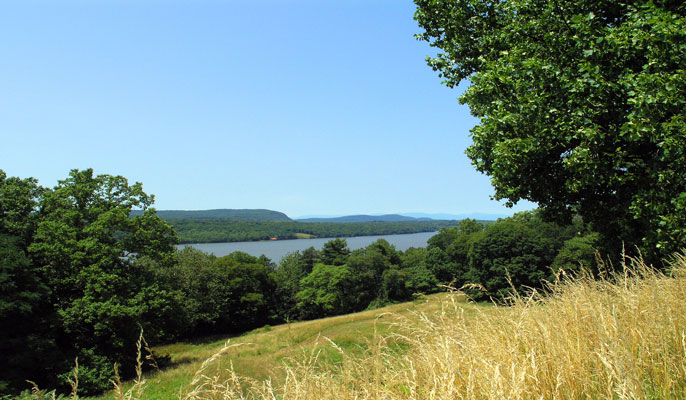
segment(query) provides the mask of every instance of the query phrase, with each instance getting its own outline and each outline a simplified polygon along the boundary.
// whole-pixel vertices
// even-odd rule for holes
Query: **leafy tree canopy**
[[[555,271],[562,269],[573,271],[578,271],[582,269],[590,271],[594,273],[598,272],[597,267],[596,252],[598,237],[597,233],[592,233],[579,237],[574,237],[566,241],[555,258],[551,267]]]
[[[301,252],[298,251],[290,253],[281,259],[279,265],[274,274],[277,285],[277,291],[276,295],[278,299],[276,302],[277,313],[285,319],[290,320],[297,318],[299,314],[297,310],[297,300],[296,295],[301,289],[300,283],[303,278],[310,274],[316,262],[319,258],[318,252],[313,246]]]
[[[144,193],[140,182],[130,186],[122,176],[99,175],[94,177],[92,169],[82,170],[72,170],[69,177],[44,194],[40,204],[39,219],[32,242],[28,248],[45,284],[51,289],[50,299],[58,316],[61,333],[57,338],[62,348],[71,348],[73,355],[79,355],[81,386],[86,393],[108,388],[112,362],[133,361],[135,344],[140,328],[145,328],[147,339],[170,338],[179,329],[180,301],[179,294],[162,287],[144,265],[134,262],[143,256],[162,264],[172,261],[176,237],[172,229],[155,215],[152,205],[153,197]],[[143,214],[133,218],[128,217],[133,207],[144,209]]]
[[[329,241],[325,243],[322,249],[321,253],[322,263],[330,265],[342,265],[346,263],[347,259],[351,252],[347,245],[347,241],[341,238],[337,238]]]
[[[505,199],[510,206],[523,199],[538,203],[549,216],[565,220],[578,213],[602,234],[606,242],[641,246],[645,254],[655,259],[686,246],[686,74],[686,3],[681,1],[533,0],[414,0],[418,7],[415,18],[424,32],[416,36],[441,51],[427,62],[452,88],[467,78],[472,83],[460,99],[481,122],[472,129],[473,144],[466,151],[476,169],[491,176],[496,199]]]
[[[506,220],[489,226],[479,238],[471,247],[469,252],[470,274],[474,281],[482,284],[489,294],[502,298],[508,296],[511,292],[512,287],[521,293],[530,288],[540,287],[542,280],[548,277],[548,267],[554,255],[549,253],[548,241],[539,232],[524,224],[511,220]]]
[[[45,190],[37,184],[37,179],[31,178],[22,179],[15,177],[7,177],[5,172],[0,169],[0,233],[5,233],[17,236],[24,240],[26,243],[30,242],[36,222],[36,212],[40,197]]]
[[[302,290],[297,293],[298,307],[305,318],[315,318],[325,316],[337,315],[351,311],[354,293],[352,289],[353,283],[353,277],[349,268],[345,265],[336,266],[323,264],[320,263],[315,265],[311,273],[302,279],[301,284]]]
[[[216,265],[223,277],[220,291],[207,295],[218,296],[223,303],[220,317],[218,323],[220,327],[233,331],[241,331],[263,325],[270,321],[273,314],[272,306],[274,302],[272,298],[276,288],[276,282],[270,266],[265,264],[261,259],[242,252],[235,252],[226,256],[217,258]]]

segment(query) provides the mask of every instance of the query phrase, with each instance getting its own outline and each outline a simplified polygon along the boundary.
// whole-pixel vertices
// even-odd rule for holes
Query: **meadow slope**
[[[514,299],[509,307],[466,304],[460,295],[444,294],[427,297],[417,301],[351,315],[268,328],[233,339],[204,345],[178,344],[157,349],[171,353],[176,367],[145,377],[118,393],[109,393],[109,398],[150,399],[417,399],[684,399],[686,395],[686,260],[682,257],[676,259],[669,274],[658,273],[633,260],[619,273],[602,280],[582,277],[551,285],[549,296],[531,295]]]

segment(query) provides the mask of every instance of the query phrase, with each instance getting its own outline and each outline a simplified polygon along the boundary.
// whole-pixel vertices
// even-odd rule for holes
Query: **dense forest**
[[[40,187],[35,179],[8,177],[0,170],[0,325],[14,327],[0,331],[0,351],[6,359],[0,367],[0,393],[14,393],[29,388],[28,379],[44,387],[67,390],[74,359],[78,359],[80,393],[95,393],[109,388],[116,362],[124,379],[134,373],[136,342],[142,330],[149,345],[216,334],[240,333],[263,325],[342,314],[411,299],[418,295],[468,285],[468,293],[476,300],[504,300],[514,289],[524,291],[540,287],[543,279],[552,279],[557,269],[575,270],[593,265],[598,238],[579,217],[565,225],[544,221],[539,212],[526,212],[488,224],[469,219],[461,220],[457,226],[443,226],[426,247],[399,251],[383,239],[351,252],[344,238],[331,240],[319,251],[312,248],[285,256],[278,265],[265,257],[254,257],[239,251],[220,258],[189,247],[177,251],[177,232],[156,214],[140,183],[130,185],[122,176],[94,175],[92,170],[74,170],[53,189]],[[142,211],[131,217],[133,208]]]
[[[272,221],[236,221],[205,219],[166,219],[166,222],[174,228],[178,235],[181,243],[205,243],[268,240],[275,237],[279,239],[295,239],[305,237],[317,238],[362,236],[411,233],[436,231],[442,227],[455,226],[459,221],[423,221],[373,222],[352,222],[346,223],[324,222]]]

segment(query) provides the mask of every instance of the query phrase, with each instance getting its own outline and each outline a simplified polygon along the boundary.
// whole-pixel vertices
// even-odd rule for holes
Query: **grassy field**
[[[317,358],[316,364],[320,367],[340,364],[343,359],[340,349],[348,355],[363,355],[375,341],[398,332],[400,317],[405,320],[418,319],[421,313],[435,313],[446,307],[453,307],[458,304],[469,314],[474,314],[478,308],[489,308],[489,305],[468,304],[464,295],[444,293],[429,296],[423,296],[412,302],[393,305],[378,309],[347,315],[271,327],[267,326],[237,337],[227,338],[209,338],[194,343],[184,342],[154,348],[154,353],[171,357],[171,366],[162,371],[146,374],[145,398],[151,400],[176,398],[191,382],[204,361],[221,351],[221,355],[207,372],[224,379],[228,377],[226,368],[232,366],[232,370],[242,377],[258,381],[270,379],[274,386],[285,384],[287,368]],[[406,342],[398,341],[388,345],[388,349],[400,353],[407,350]],[[116,393],[111,392],[97,399],[116,399]],[[123,386],[127,389],[131,387],[130,383]]]
[[[171,354],[175,367],[141,378],[136,384],[108,397],[123,399],[313,399],[375,399],[379,400],[422,399],[686,399],[686,259],[678,258],[669,274],[658,273],[637,262],[632,262],[619,273],[598,281],[589,277],[573,278],[551,285],[547,296],[534,294],[513,299],[509,307],[467,304],[459,294],[442,294],[377,310],[344,316],[263,329],[225,342],[221,340],[205,344],[176,344],[157,349]]]

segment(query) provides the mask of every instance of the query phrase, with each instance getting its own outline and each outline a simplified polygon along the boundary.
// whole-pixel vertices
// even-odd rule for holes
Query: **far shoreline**
[[[327,239],[337,239],[373,237],[403,235],[410,235],[422,233],[428,233],[430,232],[437,233],[437,230],[423,230],[423,231],[400,233],[388,233],[384,234],[362,235],[334,236],[325,236],[317,237],[319,236],[303,237],[287,238],[281,239],[277,237],[277,240],[267,239],[246,240],[238,241],[217,241],[195,242],[188,242],[182,241],[177,244],[177,246],[184,245],[219,244],[224,243],[249,243],[272,242],[278,242],[302,240]]]

